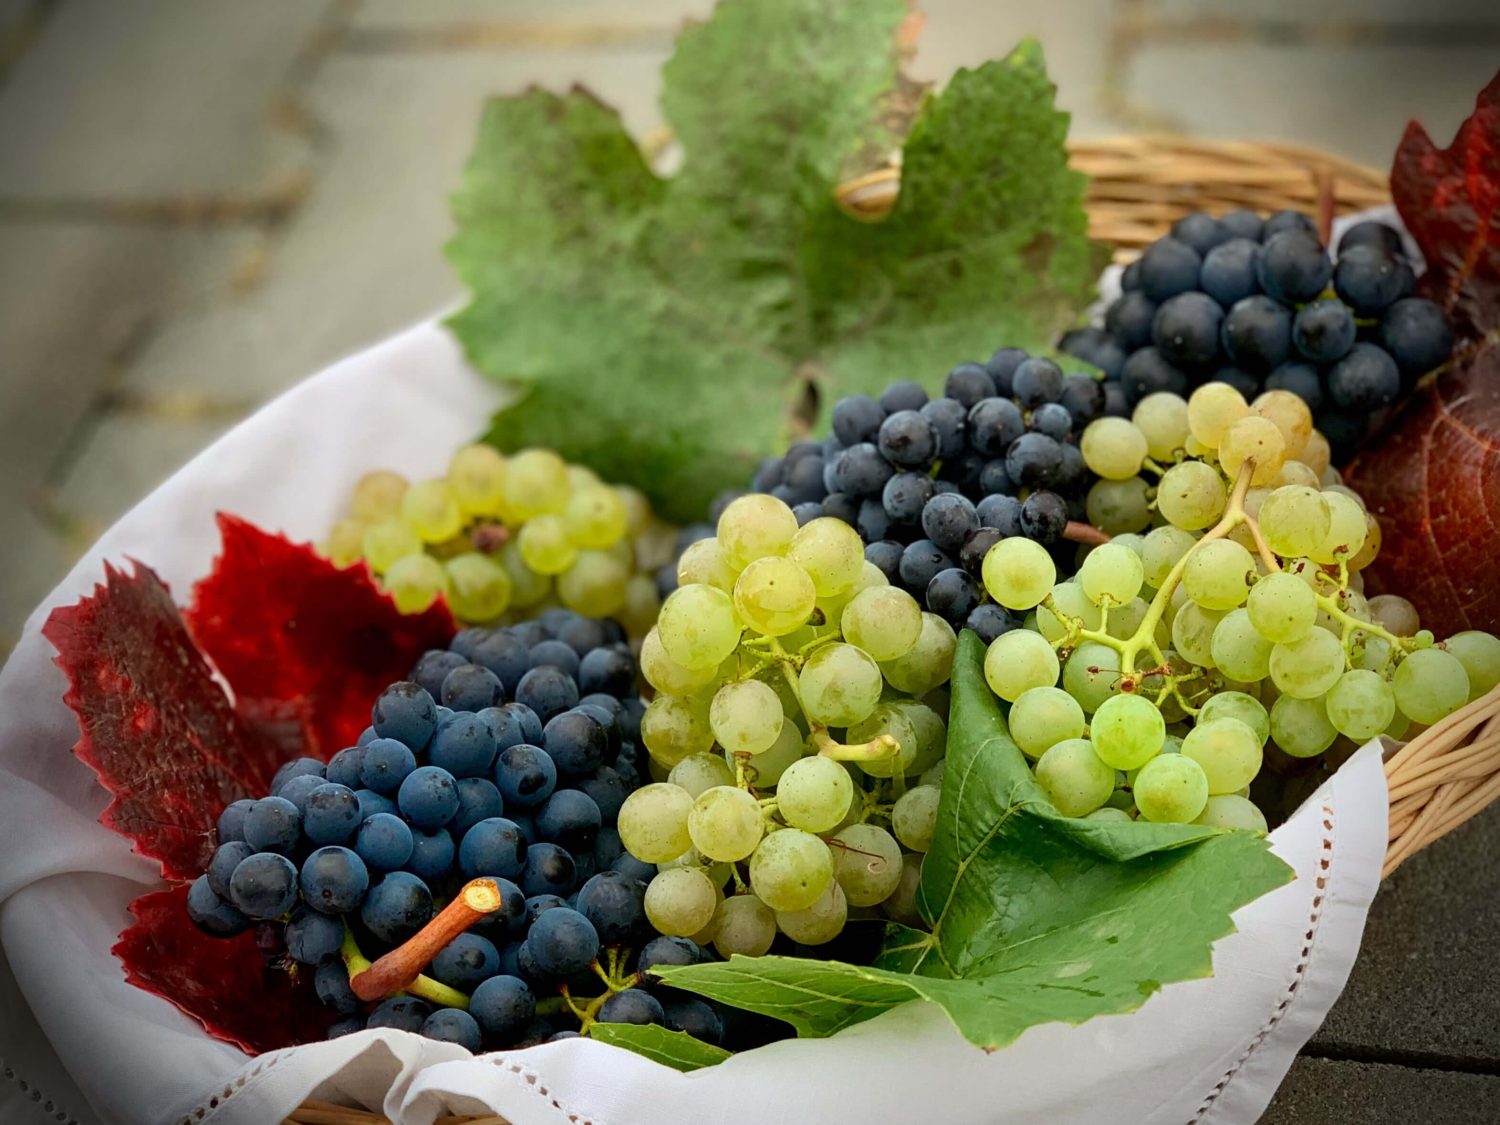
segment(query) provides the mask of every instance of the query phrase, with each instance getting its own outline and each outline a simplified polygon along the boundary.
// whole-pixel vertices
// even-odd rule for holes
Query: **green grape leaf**
[[[730,1057],[730,1052],[680,1031],[674,1031],[658,1025],[640,1025],[596,1022],[590,1025],[588,1036],[601,1042],[624,1048],[679,1071],[686,1072],[717,1064]]]
[[[724,0],[709,21],[685,30],[664,70],[663,110],[682,148],[682,168],[669,179],[654,174],[615,113],[579,88],[563,96],[535,91],[490,101],[454,204],[459,229],[447,251],[473,298],[449,323],[477,368],[521,392],[495,419],[489,439],[504,448],[544,444],[614,480],[639,485],[670,518],[699,519],[715,492],[745,483],[754,465],[838,397],[911,377],[937,387],[952,365],[1007,345],[1044,348],[1088,300],[1104,254],[1087,240],[1083,177],[1066,167],[1066,115],[1056,110],[1039,47],[1026,41],[1006,59],[956,74],[941,94],[928,97],[899,71],[907,0]],[[875,167],[904,140],[902,187],[895,208],[880,222],[854,218],[839,208],[833,189],[852,173]]]
[[[790,1022],[802,1036],[827,1035],[915,998],[939,1004],[967,1039],[986,1050],[1004,1046],[1034,1025],[1057,1021],[1079,1023],[1095,1016],[1133,1011],[1164,984],[1211,975],[1211,943],[1233,931],[1231,912],[1291,879],[1291,871],[1257,835],[1194,826],[1099,822],[1064,818],[1050,805],[1008,734],[1004,717],[982,674],[984,646],[974,633],[965,630],[955,662],[945,776],[936,834],[923,866],[917,906],[932,932],[891,925],[876,963],[868,967],[784,957],[734,958],[727,962],[656,969],[671,985]]]

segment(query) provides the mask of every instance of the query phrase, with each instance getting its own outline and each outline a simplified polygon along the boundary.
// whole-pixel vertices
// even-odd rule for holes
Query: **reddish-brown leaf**
[[[212,832],[218,812],[229,802],[256,790],[273,758],[237,718],[226,695],[194,645],[165,585],[150,569],[137,563],[132,575],[105,566],[106,582],[73,606],[55,609],[42,633],[59,650],[56,662],[70,680],[65,700],[78,717],[82,735],[73,752],[96,772],[101,784],[114,798],[101,817],[102,823],[132,840],[137,853],[159,860],[167,879],[191,879],[201,874],[214,846]]]
[[[186,910],[186,885],[136,898],[129,908],[138,921],[123,932],[113,951],[123,964],[128,982],[162,997],[199,1022],[215,1037],[233,1043],[252,1054],[322,1039],[336,1017],[317,1000],[307,970],[295,978],[286,970],[265,965],[252,930],[228,939],[207,935],[189,920]]]
[[[1500,76],[1499,72],[1477,98],[1475,112],[1463,123],[1449,148],[1439,150],[1420,123],[1409,123],[1394,159],[1391,176],[1392,196],[1404,222],[1421,248],[1429,267],[1422,284],[1425,293],[1446,306],[1461,335],[1474,338],[1500,326]]]
[[[237,517],[221,513],[218,519],[224,546],[211,574],[197,584],[187,619],[194,638],[233,687],[238,711],[245,721],[281,743],[285,757],[304,755],[325,759],[354,742],[368,722],[372,704],[382,687],[404,676],[423,650],[446,647],[454,631],[453,617],[441,602],[419,615],[402,615],[361,566],[340,569],[307,546],[261,530]]]
[[[1424,624],[1440,637],[1465,629],[1500,631],[1500,433],[1500,343],[1491,343],[1443,372],[1408,403],[1399,422],[1382,441],[1359,454],[1344,472],[1347,482],[1360,493],[1381,524],[1384,545],[1374,564],[1366,571],[1366,593],[1397,593],[1414,602]]]

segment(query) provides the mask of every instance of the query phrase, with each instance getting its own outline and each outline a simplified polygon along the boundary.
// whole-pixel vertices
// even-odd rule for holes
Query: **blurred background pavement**
[[[452,227],[447,208],[486,95],[582,82],[618,108],[638,137],[659,126],[659,69],[681,20],[707,13],[708,0],[0,0],[0,529],[0,653],[8,651],[26,615],[105,526],[209,441],[276,393],[331,361],[456,301],[461,291],[440,253]],[[927,22],[914,70],[929,80],[1004,53],[1024,34],[1039,37],[1077,137],[1146,131],[1302,143],[1383,168],[1413,115],[1444,145],[1500,62],[1500,5],[1494,0],[1062,0],[1025,4],[986,0],[924,0]],[[1407,865],[1382,893],[1352,986],[1265,1119],[1274,1122],[1500,1122],[1500,1023],[1491,966],[1500,878],[1494,873],[1500,818],[1492,813]]]

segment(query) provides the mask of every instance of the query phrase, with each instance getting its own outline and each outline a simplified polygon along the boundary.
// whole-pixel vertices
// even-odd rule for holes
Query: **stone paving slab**
[[[1260,1125],[1407,1125],[1421,1121],[1437,1125],[1491,1125],[1500,1120],[1500,1076],[1449,1072],[1390,1065],[1302,1057],[1295,1061],[1286,1079],[1260,1121]]]
[[[604,99],[620,107],[626,123],[639,137],[661,122],[655,97],[664,49],[649,51],[363,56],[335,56],[326,65],[311,95],[311,108],[333,140],[314,191],[272,252],[267,280],[251,294],[174,321],[143,351],[127,377],[127,386],[139,392],[190,391],[241,398],[265,399],[341,356],[462,300],[462,289],[441,251],[453,228],[447,199],[459,183],[486,97],[540,83],[560,91],[582,77]]]
[[[1203,137],[1294,142],[1338,153],[1378,168],[1387,167],[1408,119],[1419,114],[1434,137],[1443,145],[1473,108],[1476,93],[1493,77],[1500,57],[1494,47],[1411,48],[1312,44],[1293,49],[1270,45],[1146,45],[1130,60],[1125,93],[1130,104],[1161,124]],[[1291,101],[1276,92],[1289,89],[1298,91]]]
[[[8,76],[0,108],[0,196],[94,199],[258,190],[277,182],[299,166],[305,155],[305,141],[270,121],[271,96],[328,6],[325,0],[109,0],[101,3],[62,3]]]
[[[62,578],[74,561],[72,553],[59,537],[18,496],[8,489],[0,492],[0,524],[7,530],[0,540],[0,573],[5,577],[0,583],[0,663],[19,637],[23,625],[30,613]]]
[[[1468,22],[1500,26],[1500,18],[1493,0],[1433,0],[1417,5],[1408,0],[1321,0],[1314,6],[1303,0],[1258,0],[1250,6],[1242,0],[1147,0],[1142,9],[1147,16],[1168,19],[1219,19],[1236,22],[1287,21],[1305,26],[1339,23],[1348,36],[1360,35],[1362,29],[1394,24],[1416,29]]]
[[[1500,1011],[1496,1007],[1495,949],[1500,917],[1500,806],[1495,806],[1403,864],[1383,886],[1372,907],[1359,955],[1344,993],[1313,1040],[1315,1049],[1342,1054],[1380,1049],[1455,1061],[1461,1064],[1486,1063],[1500,1068]]]
[[[446,25],[475,24],[545,25],[562,29],[584,25],[675,27],[688,18],[702,18],[712,11],[714,0],[629,0],[569,0],[565,3],[538,3],[533,0],[422,0],[418,4],[407,0],[364,0],[352,21],[355,28],[425,30]]]

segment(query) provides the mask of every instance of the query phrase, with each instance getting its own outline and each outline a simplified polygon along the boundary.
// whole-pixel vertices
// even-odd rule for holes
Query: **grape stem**
[[[389,996],[403,991],[409,994],[445,1007],[453,1007],[467,1010],[470,998],[465,994],[424,975],[418,974],[403,989],[393,989]],[[340,953],[351,981],[369,970],[373,965],[362,953],[352,932],[346,925]],[[370,999],[385,999],[381,996]]]
[[[1063,538],[1081,544],[1096,545],[1102,545],[1109,542],[1111,538],[1108,534],[1093,525],[1084,522],[1069,520],[1063,532]]]
[[[814,724],[811,740],[821,756],[842,761],[876,761],[893,756],[899,752],[899,742],[890,734],[882,734],[865,743],[848,745],[837,742],[821,724]]]

